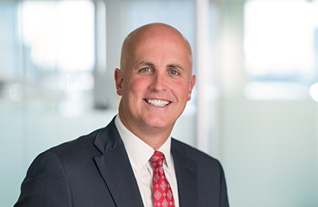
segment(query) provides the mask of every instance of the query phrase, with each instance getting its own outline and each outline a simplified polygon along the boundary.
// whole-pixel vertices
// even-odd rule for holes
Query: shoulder
[[[90,156],[98,155],[106,151],[110,151],[118,146],[122,143],[113,119],[106,127],[98,129],[86,135],[84,135],[72,140],[53,147],[47,150],[46,152],[50,152],[55,154],[61,157],[71,157],[80,158],[83,156],[92,155]]]
[[[47,150],[43,153],[51,153],[55,154],[59,156],[69,156],[73,154],[81,154],[81,153],[90,151],[94,149],[97,150],[94,146],[94,141],[97,135],[103,129],[99,129],[95,131],[94,131],[89,134],[81,136],[75,139],[62,143]]]
[[[28,170],[29,173],[38,173],[39,169],[44,172],[47,171],[48,173],[52,169],[56,170],[60,170],[69,165],[72,165],[76,163],[85,162],[85,160],[91,159],[94,156],[100,154],[96,148],[93,144],[95,137],[99,130],[98,130],[91,133],[58,145],[50,148],[40,153],[33,161],[30,166]]]

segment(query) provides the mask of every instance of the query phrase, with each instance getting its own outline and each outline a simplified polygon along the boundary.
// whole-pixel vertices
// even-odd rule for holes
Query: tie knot
[[[164,159],[164,154],[158,151],[155,151],[153,155],[150,159],[150,161],[154,167],[161,167]]]

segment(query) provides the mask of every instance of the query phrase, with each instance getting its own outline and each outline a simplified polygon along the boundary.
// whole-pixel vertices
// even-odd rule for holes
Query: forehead
[[[174,35],[151,34],[153,35],[145,35],[140,38],[136,39],[131,43],[128,56],[132,58],[137,61],[141,59],[148,59],[142,61],[170,61],[170,64],[174,63],[183,64],[188,64],[192,65],[192,57],[191,50],[187,43],[184,39],[179,36],[172,34]]]
[[[175,47],[177,46],[180,50],[184,50],[190,53],[191,53],[191,49],[189,44],[188,43],[188,42],[181,33],[173,28],[160,26],[156,26],[158,27],[150,27],[150,28],[139,31],[138,30],[134,33],[131,35],[130,42],[133,46],[138,47],[146,45],[159,44],[161,44],[159,46],[163,47],[167,47],[171,46]]]
[[[192,74],[192,55],[191,48],[188,42],[179,31],[172,27],[167,25],[159,24],[151,24],[139,28],[134,31],[127,36],[123,44],[122,49],[120,65],[121,63],[121,69],[124,70],[133,66],[138,62],[144,61],[145,62],[151,62],[156,63],[165,61],[165,64],[175,64],[184,65],[184,67],[189,69]]]

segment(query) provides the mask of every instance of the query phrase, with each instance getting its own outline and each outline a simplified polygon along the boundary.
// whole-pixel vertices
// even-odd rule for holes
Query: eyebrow
[[[185,70],[181,65],[177,64],[169,64],[168,67],[171,68],[177,68],[182,70],[183,72]]]
[[[154,64],[150,62],[149,62],[142,61],[140,62],[135,65],[135,69],[137,69],[141,67],[141,66],[145,66],[154,67]]]
[[[155,66],[153,63],[149,62],[142,61],[140,62],[135,65],[135,69],[137,69],[141,67],[142,66],[148,66],[154,68]],[[183,71],[185,70],[181,65],[177,64],[168,64],[167,67],[170,68],[177,68],[182,70]]]

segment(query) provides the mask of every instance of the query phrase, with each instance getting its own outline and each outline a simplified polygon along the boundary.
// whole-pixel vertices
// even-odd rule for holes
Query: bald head
[[[166,24],[160,23],[151,23],[153,24],[148,24],[138,28],[129,34],[124,41],[122,48],[120,66],[122,71],[127,68],[127,64],[130,64],[128,60],[134,56],[134,52],[136,48],[142,46],[143,44],[147,44],[153,41],[164,44],[173,44],[183,52],[187,53],[189,63],[191,66],[190,70],[192,71],[192,53],[190,44],[187,40],[178,30],[173,27]],[[154,50],[157,48],[153,48]]]
[[[191,93],[195,83],[195,77],[192,73],[192,56],[190,46],[188,42],[179,31],[172,27],[161,23],[155,23],[140,27],[128,35],[123,44],[120,69],[116,69],[114,74],[117,92],[121,97],[119,108],[119,116],[126,127],[154,149],[158,149],[165,141],[169,136],[176,121],[182,113],[186,105],[187,101],[191,99]]]

